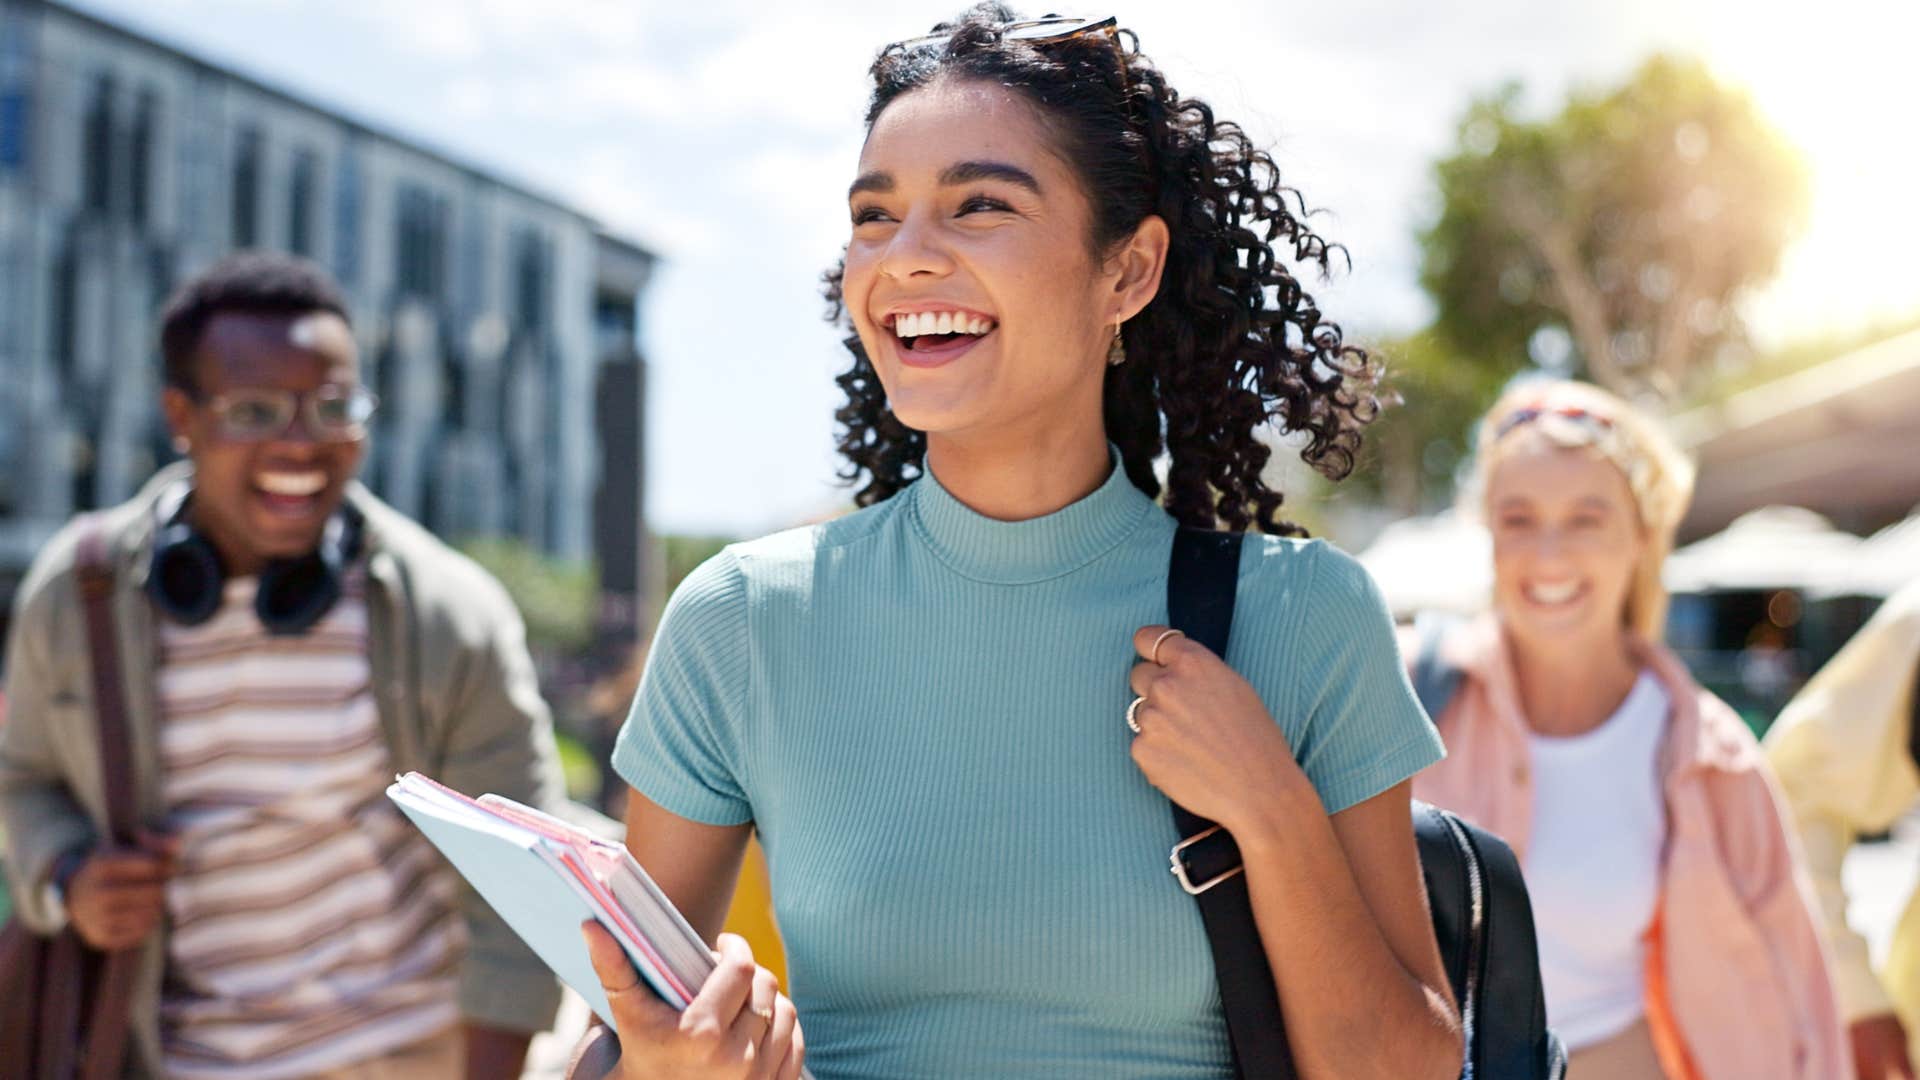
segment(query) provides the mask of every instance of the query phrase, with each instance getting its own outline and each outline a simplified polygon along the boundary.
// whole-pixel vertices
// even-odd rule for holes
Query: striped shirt
[[[166,829],[182,842],[177,872],[166,887],[170,934],[161,1015],[166,1072],[190,1080],[273,1080],[347,1066],[425,1039],[457,1022],[455,971],[464,943],[449,875],[431,848],[383,796],[392,772],[371,687],[364,578],[354,575],[343,598],[309,633],[286,637],[267,634],[254,613],[254,580],[230,581],[222,609],[206,623],[192,628],[162,621],[157,685]]]

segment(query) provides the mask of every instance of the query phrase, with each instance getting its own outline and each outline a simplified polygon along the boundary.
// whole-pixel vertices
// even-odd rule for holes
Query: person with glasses
[[[628,847],[703,935],[719,930],[750,833],[761,836],[791,980],[790,1001],[737,937],[718,939],[719,968],[683,1015],[650,998],[605,932],[585,930],[615,1012],[624,1077],[796,1077],[804,1060],[820,1080],[980,1077],[1229,1078],[1237,1071],[1197,903],[1167,871],[1176,834],[1168,798],[1224,826],[1238,842],[1264,957],[1276,974],[1286,1036],[1301,1077],[1453,1080],[1462,1068],[1462,1037],[1426,909],[1410,820],[1408,780],[1441,752],[1401,668],[1384,602],[1355,561],[1288,524],[1267,474],[1270,424],[1326,475],[1345,475],[1376,404],[1373,367],[1305,293],[1296,271],[1327,269],[1333,249],[1309,229],[1269,155],[1199,101],[1179,94],[1113,19],[1020,20],[993,3],[878,54],[862,152],[849,177],[849,243],[826,291],[850,352],[839,441],[861,510],[827,523],[731,547],[695,571],[671,599],[613,760],[630,792]],[[1246,531],[1229,653],[1224,659],[1166,629],[1169,551],[1178,525]]]
[[[1667,601],[1661,570],[1691,496],[1693,468],[1659,427],[1610,393],[1576,382],[1533,381],[1508,392],[1481,421],[1468,505],[1487,522],[1494,554],[1491,611],[1476,621],[1439,629],[1408,649],[1418,685],[1447,745],[1447,759],[1415,779],[1414,794],[1499,834],[1520,858],[1533,904],[1548,1021],[1568,1046],[1571,1080],[1835,1080],[1852,1074],[1805,869],[1765,761],[1750,730],[1661,644]]]
[[[383,795],[395,773],[418,769],[466,791],[494,791],[533,805],[554,805],[563,793],[552,734],[516,611],[497,581],[355,484],[376,402],[364,386],[345,299],[318,266],[285,255],[246,252],[218,262],[182,285],[162,314],[163,412],[184,461],[161,471],[132,501],[69,525],[40,554],[18,595],[5,668],[10,714],[0,733],[0,825],[19,916],[44,933],[69,925],[98,950],[140,950],[128,1059],[131,1075],[217,1078],[518,1076],[531,1033],[551,1024],[558,986],[541,961],[451,871]],[[90,659],[75,570],[88,536],[100,541],[111,567],[115,641],[125,669],[126,757],[135,764],[134,804],[146,832],[134,846],[107,843]]]

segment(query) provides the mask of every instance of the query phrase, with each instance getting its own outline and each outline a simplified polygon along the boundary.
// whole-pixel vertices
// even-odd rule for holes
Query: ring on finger
[[[1151,661],[1157,665],[1161,664],[1159,652],[1164,642],[1175,637],[1185,637],[1184,632],[1178,629],[1171,628],[1164,631],[1155,639],[1149,652]]]
[[[1137,696],[1129,705],[1126,711],[1126,723],[1131,732],[1136,735],[1142,734],[1142,729],[1138,722],[1138,710],[1146,701],[1145,696]]]

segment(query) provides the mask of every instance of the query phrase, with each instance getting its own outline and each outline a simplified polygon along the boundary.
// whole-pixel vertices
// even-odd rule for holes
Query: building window
[[[529,227],[518,232],[513,249],[513,321],[515,326],[536,333],[545,328],[547,319],[550,246],[539,230]]]
[[[319,167],[318,155],[310,149],[303,149],[296,152],[293,163],[290,190],[288,247],[292,253],[303,256],[312,256],[314,245],[312,208],[314,203]]]
[[[336,164],[334,211],[335,236],[332,255],[334,272],[342,284],[350,287],[357,281],[360,259],[361,180],[357,154],[349,143],[340,151]]]
[[[0,7],[0,172],[24,168],[27,163],[33,62],[28,43],[29,33],[23,16],[6,7]]]
[[[417,184],[402,184],[397,201],[396,283],[401,295],[438,302],[443,296],[445,283],[445,257],[448,229],[448,204],[446,199]]]
[[[112,75],[102,75],[96,78],[85,114],[82,149],[84,174],[83,181],[84,205],[88,210],[104,214],[111,211],[113,187],[112,166],[114,158],[112,108],[115,87]]]
[[[158,95],[151,89],[143,89],[136,103],[133,126],[129,141],[129,216],[134,224],[144,226],[150,221],[152,204],[153,165],[155,152],[155,126],[158,121]]]
[[[259,192],[262,168],[263,138],[258,128],[241,129],[237,140],[232,172],[232,208],[231,239],[233,248],[253,247],[258,241],[259,207]]]

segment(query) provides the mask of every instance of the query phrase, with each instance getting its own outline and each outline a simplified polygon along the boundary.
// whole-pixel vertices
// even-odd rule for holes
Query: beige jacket
[[[1660,645],[1640,642],[1637,657],[1661,682],[1672,702],[1659,763],[1668,817],[1659,901],[1649,939],[1645,989],[1647,1019],[1666,1074],[1672,1080],[1838,1080],[1853,1074],[1807,877],[1759,748],[1749,730],[1727,706],[1694,682],[1678,659]],[[1505,839],[1524,861],[1534,806],[1527,727],[1504,639],[1490,616],[1448,635],[1441,654],[1466,677],[1437,722],[1448,757],[1414,778],[1414,796],[1454,811]]]
[[[392,766],[397,771],[419,770],[465,792],[494,792],[537,806],[556,806],[564,791],[549,717],[524,640],[523,622],[502,587],[484,571],[354,484],[348,499],[364,514],[372,681]],[[42,933],[58,930],[65,915],[48,902],[45,886],[61,853],[93,845],[106,819],[85,627],[74,569],[80,527],[70,524],[42,550],[17,595],[6,665],[8,716],[0,731],[0,828],[18,917]],[[191,475],[179,466],[160,473],[135,499],[104,513],[105,536],[115,572],[113,609],[125,679],[136,811],[148,823],[162,820],[154,672],[157,650],[155,616],[144,587],[156,525],[154,507],[165,487]],[[472,1022],[530,1033],[550,1026],[559,1001],[558,985],[548,969],[471,889],[462,887],[460,904],[470,937],[459,990],[462,1012]],[[146,943],[134,998],[132,1067],[150,1074],[159,1058],[158,1005],[166,942],[158,933]]]
[[[1920,780],[1908,749],[1917,666],[1920,662],[1920,580],[1888,599],[1863,629],[1795,697],[1766,736],[1765,748],[1796,818],[1834,952],[1836,976],[1848,1020],[1897,1012],[1910,1033],[1909,1045],[1920,1059],[1920,968],[1920,904],[1910,900],[1896,928],[1884,980],[1872,971],[1866,941],[1847,924],[1841,865],[1857,834],[1883,832],[1920,797]]]

